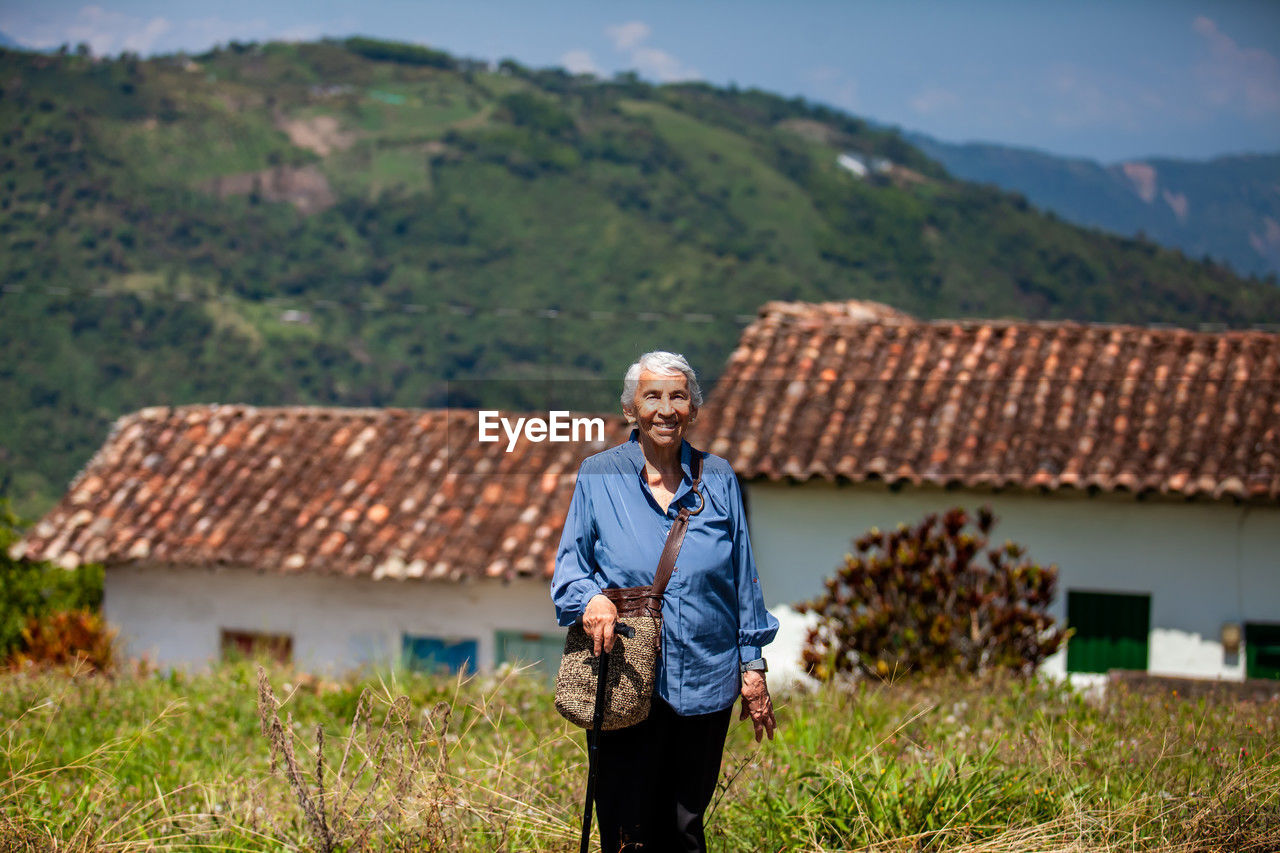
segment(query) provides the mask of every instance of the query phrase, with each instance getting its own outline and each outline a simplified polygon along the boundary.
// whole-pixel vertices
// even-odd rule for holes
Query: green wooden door
[[[1067,622],[1076,631],[1067,644],[1067,669],[1071,672],[1089,672],[1104,673],[1113,669],[1146,670],[1148,666],[1150,619],[1150,595],[1068,591]]]
[[[549,680],[554,679],[558,669],[564,645],[564,636],[559,634],[545,634],[534,632],[500,631],[496,635],[496,658],[498,664],[511,663],[522,666],[533,665],[535,670]]]
[[[1244,624],[1244,635],[1246,659],[1246,677],[1253,678],[1280,679],[1280,623],[1248,623]]]

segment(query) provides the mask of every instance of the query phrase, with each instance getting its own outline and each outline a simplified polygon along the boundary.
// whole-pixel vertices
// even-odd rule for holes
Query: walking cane
[[[592,814],[598,770],[597,759],[597,748],[602,725],[606,700],[609,653],[602,649],[598,669],[598,679],[593,711],[592,726],[588,733],[588,755],[589,767],[581,834],[580,853],[588,853]],[[617,622],[614,629],[616,634],[630,639],[635,637],[634,627]]]

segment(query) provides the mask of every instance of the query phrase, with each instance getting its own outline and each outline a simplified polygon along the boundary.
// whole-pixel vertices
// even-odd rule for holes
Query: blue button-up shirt
[[[695,450],[685,441],[681,450],[682,482],[665,513],[653,496],[645,479],[643,451],[634,430],[629,441],[586,459],[581,466],[559,546],[551,592],[560,626],[570,626],[580,619],[588,602],[603,589],[650,585],[668,533],[681,506],[697,507],[698,497],[692,493],[691,453],[703,453],[702,493],[706,506],[691,519],[663,604],[663,645],[657,680],[658,694],[683,716],[718,711],[733,703],[740,687],[739,661],[755,660],[777,633],[779,621],[766,610],[750,545],[740,487],[725,459]]]

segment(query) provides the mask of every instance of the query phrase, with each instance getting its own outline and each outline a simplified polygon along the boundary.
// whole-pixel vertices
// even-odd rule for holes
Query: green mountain
[[[1211,257],[1244,272],[1260,275],[1280,273],[1280,153],[1228,156],[1202,162],[1153,157],[1105,166],[1092,160],[1061,157],[1030,149],[982,143],[950,144],[919,134],[908,134],[908,140],[960,179],[990,184],[1025,195],[1030,202],[1073,222],[1126,235],[1143,235],[1158,243],[1180,249],[1191,257]]]
[[[1020,196],[955,180],[899,135],[831,110],[765,93],[696,85],[652,86],[628,76],[606,82],[505,62],[497,69],[421,47],[358,38],[305,44],[233,45],[204,56],[109,60],[0,50],[0,122],[5,192],[0,205],[0,400],[0,490],[28,515],[46,507],[101,441],[112,418],[141,406],[202,401],[422,406],[447,403],[540,407],[552,394],[565,405],[613,409],[619,372],[639,351],[659,347],[683,350],[713,381],[747,317],[766,299],[874,299],[924,317],[1007,316],[1143,322],[1251,324],[1280,318],[1280,290],[1145,242],[1111,237],[1039,214]]]

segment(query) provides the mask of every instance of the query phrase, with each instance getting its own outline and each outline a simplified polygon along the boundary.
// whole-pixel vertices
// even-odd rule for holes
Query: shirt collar
[[[692,476],[691,463],[693,449],[687,440],[682,439],[680,455],[680,463],[682,471],[682,481],[672,501],[673,506],[679,502],[692,488]],[[638,439],[638,428],[633,427],[627,446],[629,455],[636,467],[637,474],[644,484],[644,459],[643,450]],[[645,483],[647,493],[649,491]]]

